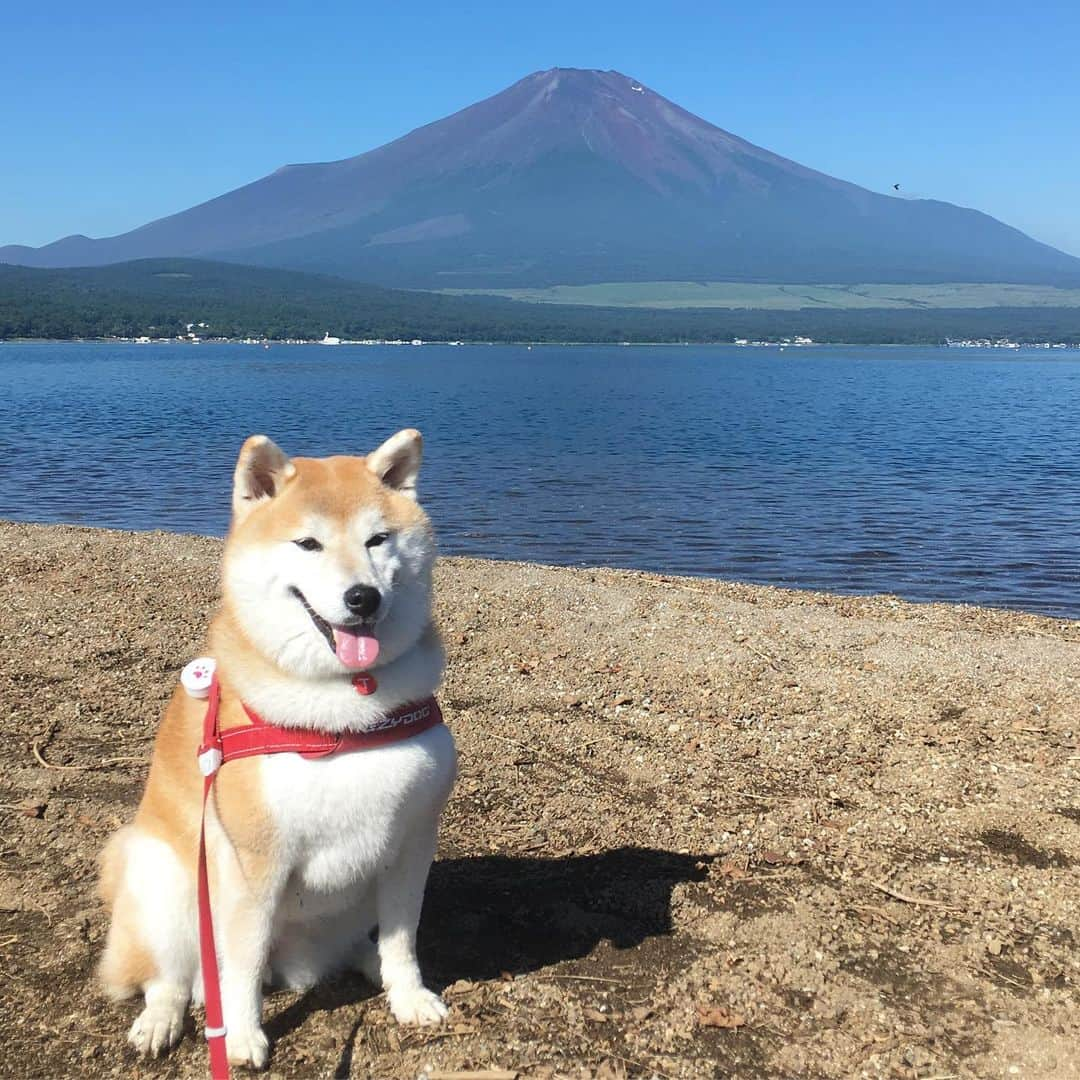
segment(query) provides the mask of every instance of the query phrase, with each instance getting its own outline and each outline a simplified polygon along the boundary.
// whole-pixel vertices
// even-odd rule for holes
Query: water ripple
[[[297,453],[364,452],[401,426],[419,426],[428,442],[422,490],[446,552],[577,565],[602,564],[850,592],[894,592],[914,599],[980,602],[1080,617],[1080,363],[1074,355],[963,353],[918,349],[741,350],[730,348],[409,348],[63,345],[6,343],[0,351],[0,517],[222,534],[227,524],[231,470],[241,439],[262,430]]]

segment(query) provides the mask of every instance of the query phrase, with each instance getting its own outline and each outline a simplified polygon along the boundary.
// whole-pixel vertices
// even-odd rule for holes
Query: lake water
[[[1072,617],[1080,617],[1080,356],[1076,353],[880,348],[741,349],[730,347],[425,347],[53,344],[0,344],[0,518],[223,534],[227,524],[231,473],[242,438],[260,430],[296,454],[364,453],[400,427],[417,426],[427,439],[421,495],[436,524],[443,552],[571,565],[606,565],[847,592],[891,592],[916,600],[945,600],[1015,607]]]

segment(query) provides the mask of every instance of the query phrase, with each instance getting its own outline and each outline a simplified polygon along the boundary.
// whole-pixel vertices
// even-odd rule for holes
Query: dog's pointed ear
[[[295,467],[278,446],[265,435],[253,435],[246,440],[241,449],[234,474],[233,505],[234,520],[239,520],[245,516],[259,503],[274,497],[296,472]]]
[[[423,441],[420,432],[414,429],[405,429],[392,436],[366,457],[367,467],[387,486],[411,498],[416,499],[416,482],[423,455]]]

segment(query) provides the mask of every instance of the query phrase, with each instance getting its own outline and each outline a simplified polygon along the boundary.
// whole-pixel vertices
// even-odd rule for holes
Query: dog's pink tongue
[[[377,658],[379,651],[379,644],[369,627],[361,626],[357,630],[333,627],[336,655],[341,662],[349,668],[360,669],[370,668]]]

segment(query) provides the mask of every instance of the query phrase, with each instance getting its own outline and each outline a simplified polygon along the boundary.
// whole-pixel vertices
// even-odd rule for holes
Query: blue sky
[[[554,66],[616,68],[723,128],[818,170],[885,192],[899,182],[903,192],[979,208],[1055,246],[1080,254],[1080,3],[881,2],[748,4],[655,2],[413,3],[204,4],[36,3],[14,0],[0,24],[0,243],[40,244],[74,232],[108,236],[202,201],[290,163],[350,157],[498,91],[531,71]]]

